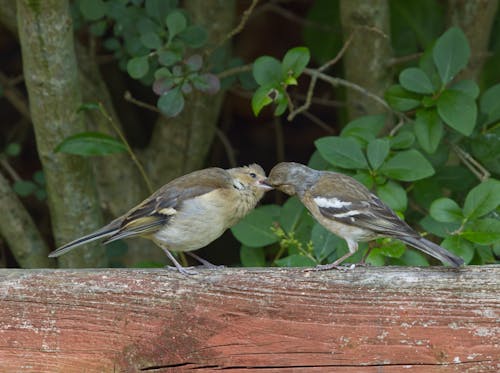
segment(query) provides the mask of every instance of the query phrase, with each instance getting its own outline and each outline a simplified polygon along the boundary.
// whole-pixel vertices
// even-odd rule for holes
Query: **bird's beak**
[[[258,188],[259,187],[265,190],[270,190],[274,189],[274,187],[268,183],[267,179],[263,179],[265,180],[259,180],[258,184]]]

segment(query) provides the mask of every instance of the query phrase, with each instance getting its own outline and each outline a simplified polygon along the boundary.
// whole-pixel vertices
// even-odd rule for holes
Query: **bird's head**
[[[302,191],[312,183],[315,182],[319,174],[319,172],[299,163],[291,162],[283,162],[276,165],[271,171],[265,183],[287,194],[292,196]]]
[[[266,179],[265,173],[263,169],[260,165],[256,164],[252,164],[247,166],[230,169],[228,171],[233,178],[233,186],[238,189],[252,190],[259,199],[263,196],[266,191],[273,189],[271,186],[265,183]]]

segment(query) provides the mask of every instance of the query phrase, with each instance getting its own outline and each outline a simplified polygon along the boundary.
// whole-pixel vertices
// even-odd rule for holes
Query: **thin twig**
[[[488,179],[491,175],[489,171],[487,170],[476,160],[467,152],[455,144],[451,144],[451,147],[465,166],[482,182]]]
[[[129,91],[126,91],[124,95],[124,98],[125,100],[134,104],[137,106],[147,109],[151,111],[159,113],[160,112],[158,108],[155,106],[136,99],[133,97]]]
[[[244,72],[247,72],[252,70],[253,64],[248,64],[246,65],[238,66],[221,72],[216,76],[220,79],[221,79],[234,75]]]
[[[231,167],[236,167],[237,164],[235,154],[231,144],[224,132],[217,128],[216,131],[216,135],[223,145],[227,155],[229,163]],[[137,106],[144,108],[151,111],[159,113],[160,112],[157,107],[141,101],[134,98],[129,91],[126,91],[124,95],[125,100],[132,103]]]
[[[209,55],[216,49],[221,46],[227,41],[237,34],[242,31],[248,20],[259,0],[252,0],[252,2],[249,7],[249,8],[244,11],[241,18],[240,23],[230,32],[214,47],[208,50],[207,53]]]
[[[378,103],[391,113],[395,111],[382,99],[376,95],[368,91],[362,87],[356,84],[340,78],[330,76],[313,69],[306,68],[303,72],[312,77],[316,76],[317,78],[329,83],[333,86],[343,86],[358,92],[370,98]],[[396,112],[397,115],[401,114]]]
[[[31,115],[28,103],[25,97],[19,89],[15,88],[15,84],[13,79],[10,79],[0,71],[0,83],[4,90],[3,94],[16,110],[25,118],[31,122]]]
[[[421,52],[417,53],[399,57],[394,57],[389,59],[386,65],[388,67],[392,67],[396,65],[404,63],[415,60],[421,57],[424,54]]]
[[[234,150],[228,138],[224,132],[218,128],[216,128],[216,134],[218,138],[221,142],[225,149],[229,164],[231,168],[233,168],[237,166],[237,164]]]
[[[330,134],[333,134],[335,131],[323,121],[319,118],[308,111],[307,110],[300,113],[303,115],[310,120],[310,121],[318,126]]]
[[[341,49],[334,58],[329,61],[328,61],[320,67],[319,66],[318,71],[322,72],[324,71],[335,64],[341,59],[352,42],[354,36],[353,32],[349,37],[344,44]]]
[[[334,58],[324,64],[315,70],[311,69],[306,69],[304,71],[308,70],[309,72],[316,71],[318,74],[311,75],[311,79],[306,96],[306,99],[303,105],[294,110],[291,110],[286,120],[291,121],[297,115],[305,111],[310,107],[315,87],[318,77],[322,72],[330,67],[334,64],[338,62],[345,53],[349,45],[351,44],[354,34],[351,34],[347,41],[346,41],[341,49]]]
[[[12,167],[8,162],[5,156],[1,155],[0,156],[0,164],[4,169],[10,176],[14,182],[18,181],[22,181],[22,179],[19,175]]]
[[[136,156],[127,140],[122,132],[113,119],[108,113],[105,108],[102,102],[99,102],[99,108],[101,112],[111,125],[122,141],[125,145],[129,154],[133,161],[136,165],[139,170],[147,186],[150,193],[153,193],[153,189],[152,184],[139,160]]]
[[[395,136],[395,135],[403,126],[406,122],[404,118],[400,117],[398,122],[396,126],[394,126],[389,133],[390,136]]]

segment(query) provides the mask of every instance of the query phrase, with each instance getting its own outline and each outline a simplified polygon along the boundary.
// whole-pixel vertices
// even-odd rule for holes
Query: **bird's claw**
[[[185,275],[195,275],[199,273],[195,270],[194,271],[194,267],[186,267],[168,266],[168,265],[164,267],[170,270],[175,270]]]

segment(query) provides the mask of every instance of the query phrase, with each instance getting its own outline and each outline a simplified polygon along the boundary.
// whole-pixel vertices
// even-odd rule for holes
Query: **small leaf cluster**
[[[289,50],[285,55],[282,61],[270,56],[264,56],[260,57],[254,62],[252,72],[255,80],[259,86],[253,95],[251,104],[253,112],[257,116],[264,107],[272,103],[276,103],[275,115],[279,116],[284,113],[288,106],[288,101],[286,91],[288,86],[298,84],[297,79],[306,67],[310,59],[310,55],[309,50],[305,47],[296,47]]]
[[[187,14],[179,8],[177,0],[78,0],[77,8],[85,21],[90,23],[90,31],[95,35],[103,38],[103,46],[114,53],[122,69],[126,70],[131,77],[153,87],[154,92],[160,96],[157,103],[158,108],[165,116],[174,117],[184,109],[184,97],[195,89],[208,94],[215,94],[220,88],[219,79],[214,75],[203,71],[204,63],[202,56],[194,51],[204,46],[208,38],[206,30],[202,27],[191,23]]]
[[[401,121],[394,133],[386,133],[388,125],[393,118],[389,115],[368,115],[349,122],[337,136],[324,137],[315,141],[316,150],[309,162],[309,167],[345,173],[355,178],[375,193],[402,218],[406,217],[410,225],[442,239],[442,246],[462,257],[466,263],[481,264],[495,262],[500,254],[500,182],[492,177],[478,184],[477,177],[457,159],[453,148],[460,146],[473,153],[493,176],[499,174],[500,122],[500,85],[495,85],[481,94],[476,82],[468,80],[457,80],[456,76],[466,67],[471,51],[466,38],[459,28],[451,28],[430,45],[419,62],[419,66],[404,69],[399,75],[399,83],[389,88],[385,97]],[[273,207],[271,215],[267,206],[257,209],[231,231],[242,244],[241,257],[243,265],[270,264],[308,265],[332,262],[348,251],[345,242],[332,234],[312,219],[296,198],[291,198],[281,207]],[[286,88],[288,84],[279,60],[262,57],[254,63],[254,76],[260,87],[255,93],[252,104],[255,114],[272,102],[277,102],[276,115],[282,114],[286,108]],[[367,262],[376,265],[392,264],[428,266],[430,258],[415,250],[408,250],[400,241],[385,238],[374,241]],[[367,246],[361,243],[359,252],[347,261],[358,262]],[[296,84],[298,75],[293,75],[292,84]],[[300,64],[298,71],[303,71],[306,65]]]
[[[500,204],[500,181],[492,179],[490,179],[474,187],[467,195],[464,202],[463,207],[460,207],[455,200],[448,198],[440,198],[434,201],[430,207],[430,216],[445,227],[451,233],[442,241],[442,246],[460,255],[468,263],[473,260],[475,253],[474,245],[479,245],[479,247],[491,245],[495,245],[494,249],[497,254],[500,253],[500,221],[497,209]],[[491,254],[486,250],[482,250],[477,253],[484,257],[485,261],[491,261]]]

